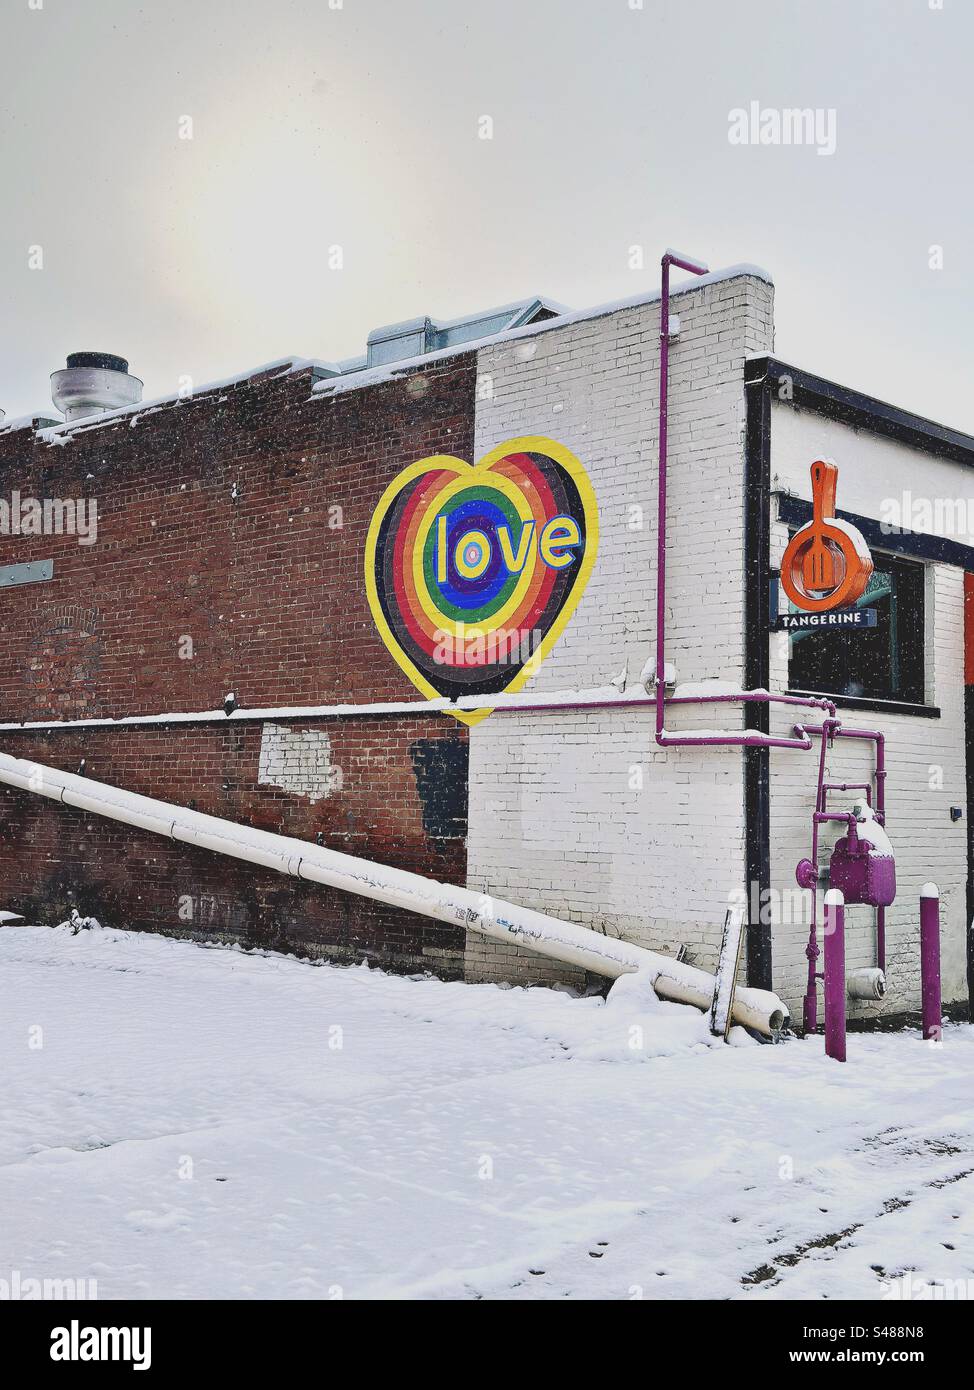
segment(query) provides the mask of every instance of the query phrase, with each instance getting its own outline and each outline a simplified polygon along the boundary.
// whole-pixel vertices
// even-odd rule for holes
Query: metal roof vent
[[[536,297],[490,310],[447,321],[436,320],[427,315],[403,322],[377,328],[369,332],[365,359],[353,359],[342,364],[344,372],[387,365],[446,349],[559,316],[567,312],[564,307],[544,298]]]
[[[68,355],[66,368],[54,372],[51,376],[53,402],[69,421],[135,404],[142,400],[143,382],[128,373],[128,363],[125,359],[108,353],[92,352],[79,352]]]
[[[427,315],[411,320],[374,329],[369,333],[367,341],[367,367],[374,367],[423,355],[431,350],[433,334],[433,323]]]

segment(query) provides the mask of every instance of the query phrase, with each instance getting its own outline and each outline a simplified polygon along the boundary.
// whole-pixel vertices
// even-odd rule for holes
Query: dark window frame
[[[887,680],[856,690],[849,689],[849,679],[836,678],[835,669],[841,670],[842,657],[853,663],[857,652],[868,652],[874,629],[858,629],[850,632],[832,631],[790,634],[787,681],[789,693],[823,696],[851,708],[872,709],[939,717],[939,709],[927,701],[926,620],[927,598],[927,563],[887,551],[873,551],[875,574],[891,576],[890,610],[883,627],[898,623],[896,634],[888,633],[890,667]],[[809,650],[832,657],[832,670],[796,669],[794,651],[798,641],[810,643]],[[910,615],[907,621],[896,609],[906,601],[910,603]]]

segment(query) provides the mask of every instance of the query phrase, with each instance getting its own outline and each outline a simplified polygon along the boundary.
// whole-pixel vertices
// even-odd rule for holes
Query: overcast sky
[[[816,0],[508,0],[20,0],[0,0],[0,193],[0,404],[11,417],[49,407],[49,376],[71,350],[96,349],[126,355],[150,397],[176,391],[184,374],[198,385],[289,354],[333,360],[362,353],[369,328],[424,313],[447,318],[539,293],[578,308],[656,288],[660,252],[670,244],[720,266],[748,260],[768,268],[776,282],[777,352],[797,364],[974,433],[972,377],[974,180],[972,173],[974,4],[960,0]],[[817,144],[733,145],[731,111],[817,108],[823,137]],[[342,247],[342,269],[328,267],[331,247]],[[643,247],[644,268],[632,268],[632,246]]]

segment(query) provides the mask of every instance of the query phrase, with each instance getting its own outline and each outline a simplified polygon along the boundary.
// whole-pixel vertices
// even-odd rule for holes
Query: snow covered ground
[[[910,1034],[851,1036],[846,1067],[824,1060],[820,1039],[761,1047],[735,1029],[732,1047],[713,1043],[697,1010],[657,1002],[633,976],[620,981],[608,1003],[553,992],[411,980],[114,931],[11,927],[0,930],[0,1279],[96,1279],[98,1297],[362,1298],[880,1298],[949,1281],[974,1281],[974,1028],[950,1026],[939,1049]]]

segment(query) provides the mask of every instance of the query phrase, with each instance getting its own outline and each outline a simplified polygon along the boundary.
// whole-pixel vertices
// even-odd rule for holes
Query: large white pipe
[[[715,976],[625,941],[481,894],[289,837],[249,827],[0,753],[0,782],[62,802],[66,805],[279,872],[469,928],[497,940],[516,945],[610,978],[644,969],[661,997],[709,1010],[714,996]],[[737,990],[732,1015],[734,1021],[769,1035],[781,1028],[789,1015],[784,1003],[772,992],[743,988]]]

